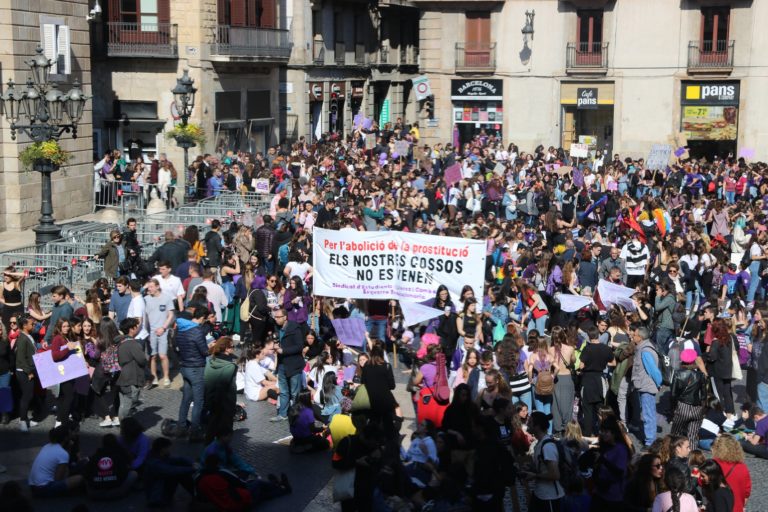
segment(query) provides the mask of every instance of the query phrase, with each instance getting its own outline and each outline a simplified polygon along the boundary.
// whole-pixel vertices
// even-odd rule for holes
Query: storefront
[[[319,140],[322,135],[323,130],[322,123],[322,114],[324,95],[323,86],[323,82],[309,82],[309,116],[310,114],[309,124],[311,128],[311,139],[314,141]]]
[[[453,116],[453,143],[460,145],[470,142],[475,135],[493,135],[500,139],[502,138],[503,113],[503,80],[495,79],[464,79],[460,80],[451,80],[451,96]]]
[[[687,82],[683,81],[682,85],[681,100],[681,131],[688,142],[689,153],[692,158],[705,157],[710,160],[715,156],[725,157],[729,154],[737,155],[738,121],[738,110],[740,91],[740,81],[723,81]]]
[[[610,152],[613,145],[614,109],[614,97],[615,87],[614,83],[578,82],[563,82],[560,86],[561,110],[561,146],[566,150],[570,150],[570,145],[586,139],[593,140],[595,149],[602,149]]]

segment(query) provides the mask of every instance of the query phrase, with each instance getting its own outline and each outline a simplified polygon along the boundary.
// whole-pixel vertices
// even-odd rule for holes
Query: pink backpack
[[[446,359],[444,354],[440,352],[436,354],[436,360],[435,362],[437,369],[435,380],[435,385],[434,396],[439,403],[448,403],[450,399],[450,388],[448,381],[446,365]]]

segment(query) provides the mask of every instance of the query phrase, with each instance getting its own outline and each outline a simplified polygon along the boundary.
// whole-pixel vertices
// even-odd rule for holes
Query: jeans
[[[387,319],[367,319],[366,322],[366,328],[372,338],[376,338],[386,343]],[[365,343],[363,347],[365,350]]]
[[[674,331],[666,328],[661,327],[657,329],[656,336],[656,344],[658,349],[661,353],[665,355],[668,353],[669,345],[669,340],[674,337]]]
[[[201,417],[204,406],[204,367],[181,367],[180,371],[183,378],[182,399],[180,405],[178,422],[180,426],[185,426],[190,405],[194,400],[194,405],[192,409],[191,424],[194,429],[200,427],[201,421]]]
[[[552,403],[553,399],[552,395],[537,395],[534,391],[534,402],[536,411],[540,411],[547,415],[549,415],[551,412]],[[550,420],[549,425],[548,433],[551,434],[552,432],[552,423]]]
[[[735,191],[726,191],[725,193],[726,203],[730,205],[735,203]]]
[[[302,371],[290,377],[285,374],[285,369],[282,364],[278,369],[279,402],[278,409],[278,415],[282,417],[287,417],[289,407],[291,402],[295,402],[302,387]]]
[[[747,296],[747,302],[751,302],[754,301],[756,293],[758,290],[761,281],[760,270],[760,261],[756,260],[751,262],[749,266],[750,280]],[[763,296],[762,292],[760,295]]]
[[[616,217],[609,217],[607,218],[606,219],[606,232],[610,234],[612,232],[616,222]]]
[[[547,320],[549,315],[544,315],[536,319],[531,316],[528,322],[528,332],[535,329],[542,335],[545,333],[545,329]]]
[[[656,402],[656,396],[654,393],[640,392],[640,399],[644,438],[644,444],[646,447],[651,445],[654,441],[656,437],[657,431]]]
[[[529,411],[533,411],[533,393],[531,389],[520,394],[513,394],[513,403],[518,401],[524,403],[527,407]]]
[[[764,411],[768,410],[768,384],[763,382],[759,382],[757,386],[758,401],[758,406]]]
[[[120,386],[120,401],[118,413],[119,420],[122,420],[134,413],[139,401],[140,389],[138,386],[131,385],[129,386]]]
[[[742,440],[741,445],[744,451],[745,452],[753,455],[760,458],[768,459],[768,446],[762,443],[755,445],[746,440]]]
[[[714,443],[715,439],[700,439],[698,444],[699,448],[704,449],[702,450],[710,451],[712,446]]]

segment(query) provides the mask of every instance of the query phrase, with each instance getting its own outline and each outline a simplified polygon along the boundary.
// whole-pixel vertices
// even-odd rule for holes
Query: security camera
[[[102,12],[102,10],[97,0],[93,8],[91,9],[87,18],[88,21],[94,21],[101,17],[100,16]]]

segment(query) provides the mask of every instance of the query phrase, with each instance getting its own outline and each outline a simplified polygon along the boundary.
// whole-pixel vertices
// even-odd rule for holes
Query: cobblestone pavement
[[[261,473],[286,472],[293,484],[293,494],[262,505],[257,509],[268,512],[289,511],[322,512],[339,510],[332,502],[332,472],[329,453],[293,455],[286,446],[274,442],[289,435],[287,423],[272,423],[267,420],[274,415],[274,407],[264,403],[247,403],[248,420],[235,424],[235,448]],[[29,434],[19,433],[17,421],[8,426],[0,426],[0,461],[9,471],[0,475],[0,484],[10,480],[24,481],[38,450],[47,440],[47,430],[53,426],[54,417],[50,416]],[[162,418],[176,418],[181,395],[178,389],[181,380],[177,377],[170,389],[157,388],[141,395],[144,403],[136,417],[145,426],[150,437],[159,437]],[[768,461],[747,456],[746,463],[749,468],[753,483],[752,496],[749,502],[748,512],[768,511],[768,487],[761,484],[768,480]],[[98,445],[100,436],[111,430],[99,428],[97,419],[88,419],[81,425],[81,445],[83,454],[91,454]],[[65,512],[85,500],[75,497],[55,500],[34,500],[35,511]],[[406,380],[401,367],[395,371],[398,386],[395,394],[406,417],[407,435],[412,425],[413,411],[403,385]],[[143,493],[135,492],[120,502],[120,511],[140,511],[145,509]],[[203,445],[177,441],[174,450],[175,454],[196,459]],[[190,500],[183,491],[179,491],[172,511],[186,511]],[[114,511],[115,503],[87,502],[91,512]],[[734,388],[734,395],[740,404],[744,399],[744,386],[738,383]],[[669,426],[660,415],[660,426],[663,432],[669,432]],[[526,512],[525,498],[521,497],[521,511]]]

